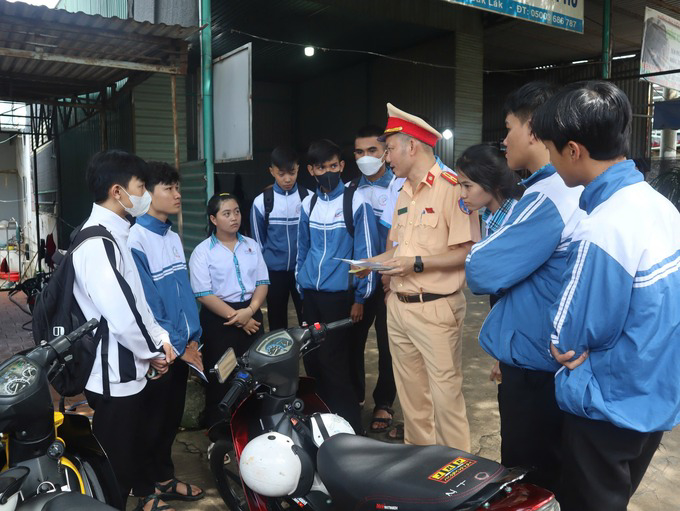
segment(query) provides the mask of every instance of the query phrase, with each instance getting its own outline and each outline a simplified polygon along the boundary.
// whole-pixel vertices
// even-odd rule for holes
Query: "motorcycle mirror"
[[[30,471],[26,466],[16,466],[0,474],[0,505],[5,505],[13,495],[15,495],[20,489],[23,483]]]
[[[237,366],[237,359],[233,348],[229,348],[217,362],[214,367],[214,371],[220,384],[224,383],[232,372]]]

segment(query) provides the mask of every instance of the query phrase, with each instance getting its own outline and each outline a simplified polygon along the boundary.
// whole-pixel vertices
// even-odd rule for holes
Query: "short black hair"
[[[107,150],[95,154],[91,159],[86,170],[86,182],[89,190],[92,194],[94,202],[101,203],[108,198],[109,189],[116,184],[127,188],[132,178],[136,177],[146,183],[148,176],[148,166],[146,162],[136,155],[120,150]]]
[[[568,85],[555,94],[551,99],[535,112],[532,121],[532,130],[536,137],[544,141],[551,141],[558,151],[562,151],[570,140],[585,146],[593,160],[604,161],[627,155],[629,148],[631,132],[632,109],[629,101],[624,92],[610,82],[600,81],[585,81]]]
[[[272,151],[271,156],[270,165],[284,171],[291,171],[298,162],[298,156],[296,152],[291,146],[282,145],[277,147]]]
[[[170,185],[180,182],[180,175],[177,169],[176,169],[171,165],[165,162],[157,161],[147,161],[148,169],[148,175],[146,181],[146,188],[152,193],[157,184]]]
[[[321,165],[326,162],[331,160],[336,156],[340,162],[342,160],[341,151],[339,146],[333,142],[327,139],[322,139],[311,143],[308,152],[308,165]]]
[[[478,184],[487,192],[491,194],[498,200],[502,202],[510,198],[519,199],[522,194],[522,190],[518,184],[519,176],[508,167],[504,154],[496,147],[486,144],[477,144],[467,148],[458,159],[455,166],[458,170],[472,181]]]
[[[503,113],[504,117],[510,114],[515,115],[522,123],[526,123],[532,116],[536,109],[545,103],[556,91],[556,87],[548,82],[540,81],[535,81],[525,84],[507,96],[503,108]]]
[[[379,126],[372,124],[364,126],[358,130],[355,138],[379,137],[383,135],[385,130]]]

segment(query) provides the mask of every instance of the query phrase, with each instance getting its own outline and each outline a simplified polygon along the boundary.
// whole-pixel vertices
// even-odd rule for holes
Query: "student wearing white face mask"
[[[89,237],[73,253],[74,285],[73,294],[86,320],[95,319],[100,321],[98,332],[102,337],[84,395],[93,411],[93,432],[109,456],[118,484],[123,507],[132,487],[138,487],[141,495],[147,495],[137,505],[136,510],[169,509],[154,491],[154,481],[147,478],[142,471],[140,439],[148,427],[142,393],[147,383],[146,376],[150,366],[163,375],[175,357],[168,332],[157,323],[147,302],[138,270],[127,245],[130,226],[125,214],[140,217],[149,209],[151,198],[145,187],[148,170],[147,164],[137,156],[122,151],[113,150],[95,154],[86,171],[88,187],[94,198],[91,214],[82,227],[103,226],[113,238]]]
[[[365,394],[364,352],[369,330],[375,322],[375,326],[379,356],[378,379],[373,393],[374,409],[369,431],[376,433],[385,431],[391,426],[393,413],[392,406],[396,396],[396,388],[392,368],[392,360],[390,355],[387,328],[385,297],[382,286],[378,285],[375,293],[365,302],[363,319],[356,324],[352,357],[354,362],[354,379],[360,401],[363,401]],[[369,125],[360,129],[355,137],[354,154],[357,164],[362,175],[351,182],[346,186],[357,186],[372,207],[377,223],[379,239],[377,244],[381,253],[386,249],[389,227],[379,222],[382,214],[390,201],[389,188],[396,178],[384,159],[386,144],[377,140],[384,130],[377,126]]]

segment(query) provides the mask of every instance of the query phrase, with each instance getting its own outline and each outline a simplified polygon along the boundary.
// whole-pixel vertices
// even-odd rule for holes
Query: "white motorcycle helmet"
[[[241,455],[239,463],[240,476],[245,484],[253,491],[267,497],[300,496],[308,492],[314,478],[314,469],[310,456],[300,447],[296,445],[290,437],[276,432],[261,434],[249,442],[245,447]]]
[[[316,446],[320,447],[323,442],[332,436],[341,433],[355,434],[355,433],[351,425],[343,418],[337,414],[325,413],[315,413],[310,418],[313,436],[313,440]]]

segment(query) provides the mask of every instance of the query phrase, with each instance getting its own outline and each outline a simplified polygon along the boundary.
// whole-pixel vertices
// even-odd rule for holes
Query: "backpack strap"
[[[274,204],[274,191],[273,186],[268,188],[263,191],[264,211],[265,229],[267,225],[268,227],[270,213],[272,212]]]
[[[318,199],[318,195],[315,193],[314,193],[310,201],[310,206],[309,217],[311,220],[311,215],[316,203]]]
[[[346,186],[343,192],[343,211],[344,221],[348,232],[353,239],[354,233],[353,208],[352,206],[353,200],[353,196],[358,188],[359,178],[355,178]]]
[[[309,193],[307,189],[303,187],[301,187],[298,183],[298,192],[300,199],[300,201],[304,200],[304,199],[308,194]]]

